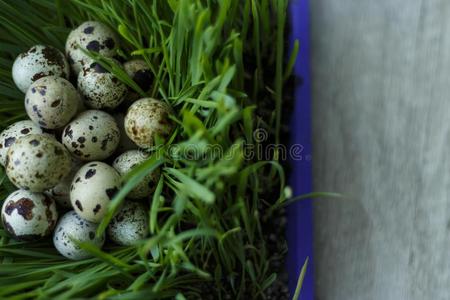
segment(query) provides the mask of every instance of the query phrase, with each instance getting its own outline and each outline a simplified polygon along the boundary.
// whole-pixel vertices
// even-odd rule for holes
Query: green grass
[[[10,73],[13,60],[21,52],[35,44],[50,44],[62,50],[69,29],[87,20],[99,20],[117,30],[123,42],[120,54],[125,58],[142,58],[147,62],[155,78],[152,90],[145,94],[113,61],[94,56],[120,79],[142,95],[154,97],[170,104],[176,112],[172,117],[177,127],[170,139],[157,147],[148,161],[131,172],[125,179],[124,187],[113,200],[107,215],[99,227],[99,234],[103,231],[126,195],[144,176],[156,168],[161,168],[162,175],[153,197],[149,199],[150,237],[133,247],[108,247],[100,251],[87,244],[80,245],[93,254],[94,258],[78,262],[68,261],[59,256],[49,240],[26,244],[10,240],[4,230],[0,228],[0,299],[59,299],[93,297],[100,299],[201,299],[205,293],[213,293],[218,300],[230,295],[231,299],[264,298],[264,292],[276,279],[276,274],[272,272],[260,220],[270,218],[272,213],[285,203],[284,189],[285,183],[283,167],[276,161],[257,161],[244,159],[244,144],[257,145],[252,136],[255,128],[264,127],[270,134],[270,141],[279,142],[283,100],[283,88],[291,70],[298,48],[296,43],[293,57],[285,61],[286,52],[285,35],[287,0],[191,0],[146,1],[136,0],[99,1],[95,0],[52,1],[48,0],[14,1],[0,1],[0,128],[25,117],[22,95],[13,84]],[[14,188],[0,170],[0,199],[4,199]],[[195,153],[204,157],[200,159],[182,156],[191,145],[196,145]],[[213,146],[222,149],[226,155],[220,156],[208,152]],[[265,202],[258,201],[268,193],[277,196]]]

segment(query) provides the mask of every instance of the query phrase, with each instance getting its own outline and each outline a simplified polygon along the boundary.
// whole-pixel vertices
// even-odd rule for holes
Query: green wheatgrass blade
[[[163,171],[167,174],[176,178],[178,180],[172,182],[173,185],[191,197],[201,199],[206,203],[211,204],[215,201],[215,196],[213,192],[190,177],[175,169],[171,168],[167,168]]]
[[[297,283],[296,288],[294,294],[292,298],[294,300],[298,300],[300,296],[301,289],[306,272],[308,265],[309,258],[307,258],[302,267],[300,273]]]
[[[153,234],[156,232],[158,221],[157,223],[158,214],[158,210],[164,199],[161,195],[164,183],[163,177],[161,177],[156,188],[154,193],[152,197],[152,201],[150,210],[149,215],[149,229],[151,234]]]

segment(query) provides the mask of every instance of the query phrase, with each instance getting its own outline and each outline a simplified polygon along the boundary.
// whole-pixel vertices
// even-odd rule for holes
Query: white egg
[[[65,47],[66,54],[73,71],[77,76],[83,67],[91,63],[92,59],[80,49],[96,52],[105,57],[113,57],[116,53],[117,47],[119,43],[116,35],[114,31],[104,24],[94,21],[88,21],[83,23],[78,27],[76,29],[72,30],[67,39]]]
[[[9,148],[5,165],[6,173],[13,184],[20,188],[36,192],[42,192],[53,187],[70,172],[71,164],[71,159],[70,155],[63,145],[58,142],[54,137],[46,134],[30,134],[20,138]]]
[[[58,219],[58,215],[55,203],[53,199],[41,193],[36,193],[24,190],[17,190],[8,196],[5,200],[2,207],[1,216],[4,227],[15,239],[24,240],[36,240],[48,235],[51,233]]]
[[[103,246],[105,238],[103,234],[101,237],[96,237],[97,224],[87,221],[79,217],[75,211],[69,211],[60,219],[54,231],[53,240],[54,245],[60,254],[71,260],[82,260],[91,257],[91,254],[87,251],[80,248],[74,241],[83,242],[89,242],[100,248]]]
[[[83,67],[83,71],[78,74],[78,89],[84,98],[85,104],[91,108],[98,109],[113,109],[120,105],[128,93],[128,87],[112,74],[105,69],[98,63],[94,63]]]
[[[56,202],[58,204],[63,208],[72,208],[70,200],[70,187],[73,179],[78,170],[81,168],[82,164],[81,162],[73,158],[72,163],[71,170],[68,175],[63,178],[56,186],[45,192],[48,195],[53,198]]]
[[[102,162],[95,161],[87,164],[80,168],[73,178],[70,191],[70,198],[72,206],[74,209],[82,218],[95,223],[99,223],[102,219],[107,211],[110,202],[118,191],[121,185],[121,178],[118,172],[112,167]]]
[[[19,121],[10,125],[4,130],[0,134],[0,164],[4,166],[6,161],[6,156],[10,146],[14,144],[15,141],[21,137],[25,136],[29,134],[39,134],[43,133],[43,130],[33,122],[30,120],[22,120],[24,121]]]
[[[78,110],[81,101],[80,96],[77,91],[70,82],[63,78],[52,76],[47,76],[35,81],[28,90],[25,97],[25,108],[30,119],[43,128],[52,129],[60,128],[64,126],[74,117]]]
[[[172,112],[171,108],[164,102],[149,98],[143,98],[133,103],[128,110],[125,118],[124,125],[126,133],[130,139],[140,147],[145,149],[153,146],[157,135],[163,138],[167,138],[173,129],[173,124],[169,117]]]
[[[117,124],[112,116],[105,112],[97,110],[88,110],[79,115],[67,125],[63,131],[62,138],[62,142],[67,149],[77,158],[84,161],[101,160],[106,159],[115,152],[120,140],[120,132]]]
[[[118,171],[121,176],[124,176],[128,173],[135,167],[143,163],[147,159],[149,158],[149,155],[139,150],[131,150],[126,152],[125,152],[116,158],[113,163],[113,167]],[[141,182],[132,190],[131,189],[130,193],[126,196],[131,199],[140,199],[151,195],[154,191],[158,182],[160,174],[159,169],[158,169],[145,176]]]
[[[134,244],[138,241],[144,239],[148,234],[148,210],[146,210],[143,204],[129,201],[131,202],[125,202],[121,209],[111,221],[107,229],[108,235],[112,241],[120,245],[128,246]]]
[[[69,65],[62,52],[50,46],[36,45],[27,51],[19,55],[14,62],[12,69],[12,76],[16,85],[21,91],[25,93],[33,82],[45,76],[56,76],[68,79],[70,74]]]

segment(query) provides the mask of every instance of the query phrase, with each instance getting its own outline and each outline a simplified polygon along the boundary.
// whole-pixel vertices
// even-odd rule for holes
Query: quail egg
[[[70,172],[71,164],[71,159],[70,155],[63,145],[51,136],[46,134],[30,134],[18,139],[8,150],[5,166],[7,175],[11,182],[18,187],[35,192],[42,192],[53,187]]]
[[[56,129],[64,126],[76,115],[81,100],[77,91],[70,82],[63,78],[52,76],[47,76],[36,81],[31,85],[26,94],[25,101],[25,108],[28,115],[32,121],[44,128],[49,129]]]
[[[115,151],[119,143],[120,137],[120,132],[117,124],[112,116],[105,112],[97,110],[89,110],[80,114],[65,127],[62,134],[62,141],[64,145],[74,156],[83,161],[100,160],[106,159],[108,157]]]
[[[89,252],[80,248],[74,241],[83,242],[89,242],[100,248],[103,246],[105,240],[104,235],[100,237],[96,237],[97,224],[84,220],[78,216],[76,212],[72,210],[66,213],[59,221],[54,231],[53,240],[54,245],[60,254],[71,260],[80,260],[88,258],[92,256]]]
[[[86,105],[95,109],[113,109],[121,104],[128,92],[128,87],[100,65],[100,64],[94,62],[88,66],[83,67],[83,71],[78,74],[78,89],[83,96]]]
[[[7,152],[10,146],[19,138],[29,134],[39,134],[43,133],[43,130],[33,122],[30,120],[22,120],[24,121],[19,121],[9,126],[3,131],[1,132],[0,137],[0,164],[4,166],[5,165]]]
[[[130,139],[140,147],[145,149],[153,146],[155,141],[156,136],[167,137],[171,132],[173,128],[173,124],[169,118],[169,114],[171,113],[171,108],[166,103],[150,98],[143,98],[133,103],[128,110],[125,118],[124,125],[126,133]]]
[[[120,245],[128,246],[134,244],[138,241],[144,239],[148,234],[148,213],[143,204],[129,201],[131,202],[126,202],[118,213],[111,221],[107,230],[108,235],[112,241]]]
[[[124,63],[123,66],[125,71],[132,80],[140,87],[143,92],[147,92],[152,88],[153,78],[151,70],[145,61],[140,59],[135,59]],[[141,98],[140,94],[130,87],[128,94],[124,102],[125,106],[128,107],[135,101]]]
[[[81,71],[83,67],[91,63],[92,59],[80,49],[88,50],[99,53],[102,57],[113,57],[116,53],[116,49],[118,45],[118,39],[114,31],[104,24],[94,21],[88,21],[83,23],[69,34],[66,42],[65,49],[68,60],[76,76]]]
[[[140,59],[131,60],[123,64],[124,69],[130,78],[134,80],[137,85],[145,92],[151,88],[152,84],[152,75],[151,71],[149,67],[145,61]]]
[[[45,192],[45,193],[53,198],[56,202],[58,204],[63,208],[72,208],[70,200],[70,186],[75,175],[82,165],[82,163],[76,159],[72,159],[72,165],[71,170],[68,175],[63,178],[56,186]]]
[[[24,240],[36,240],[50,234],[55,226],[58,219],[58,215],[54,200],[47,196],[41,193],[35,193],[21,189],[14,192],[9,195],[4,202],[2,207],[1,216],[4,227],[15,239]]]
[[[129,138],[125,132],[124,124],[124,120],[125,116],[123,113],[116,113],[112,115],[114,118],[119,128],[120,134],[120,139],[119,144],[116,150],[116,152],[122,153],[126,151],[136,149],[138,148],[136,144]]]
[[[150,156],[145,153],[139,150],[132,150],[125,152],[119,156],[114,160],[113,167],[118,171],[121,176],[125,176],[129,172],[135,167],[144,162]],[[127,197],[133,199],[140,199],[150,195],[155,190],[158,179],[160,174],[158,169],[146,176],[133,190],[131,190]]]
[[[27,51],[19,55],[14,62],[12,69],[12,73],[13,81],[20,90],[25,93],[33,82],[43,77],[52,75],[68,79],[70,74],[69,65],[62,52],[50,46],[36,45],[31,48]]]
[[[95,223],[99,223],[102,219],[107,211],[109,203],[118,191],[121,185],[121,178],[118,172],[112,167],[102,162],[96,162],[91,162],[83,166],[75,175],[72,182],[70,190],[70,199],[74,209],[82,218]]]

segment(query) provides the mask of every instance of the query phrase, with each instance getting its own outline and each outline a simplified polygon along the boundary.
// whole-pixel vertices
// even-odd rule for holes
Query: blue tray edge
[[[310,39],[309,0],[291,0],[289,6],[289,14],[291,27],[290,44],[291,48],[295,39],[299,40],[300,49],[294,69],[294,73],[301,83],[295,88],[295,103],[291,127],[291,145],[301,145],[302,149],[300,158],[292,161],[292,173],[289,181],[295,196],[312,192],[311,132],[311,106],[310,63]],[[288,207],[287,239],[289,248],[287,263],[287,268],[289,276],[289,290],[293,296],[300,271],[307,257],[309,259],[308,265],[299,300],[313,300],[314,296],[313,267],[313,225],[312,200],[308,199],[293,204]]]

